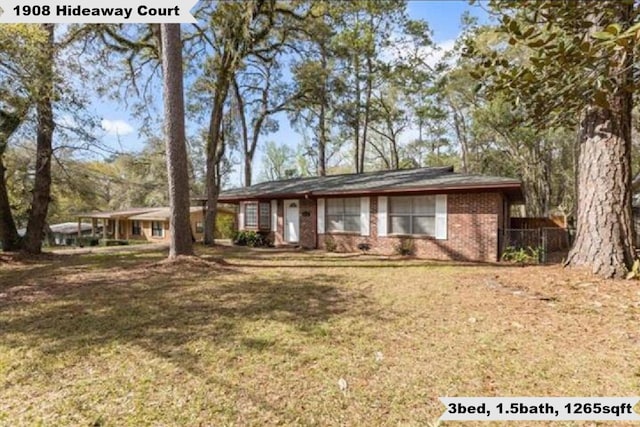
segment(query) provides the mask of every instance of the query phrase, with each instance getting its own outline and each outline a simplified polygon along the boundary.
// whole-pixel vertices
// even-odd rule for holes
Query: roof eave
[[[521,183],[490,183],[488,184],[476,184],[454,185],[440,185],[416,187],[397,188],[387,189],[358,190],[340,191],[326,191],[314,192],[313,195],[318,197],[347,195],[368,195],[389,194],[412,193],[422,192],[429,193],[458,192],[468,190],[479,191],[488,190],[492,191],[509,190],[521,190]]]
[[[225,196],[221,194],[218,198],[218,202],[231,203],[236,203],[241,201],[250,200],[257,200],[286,199],[309,198],[315,194],[311,192],[297,192],[295,193],[274,193],[254,194],[250,194]]]
[[[233,195],[228,196],[220,195],[218,201],[227,202],[238,202],[247,200],[282,199],[297,198],[320,197],[331,197],[363,195],[402,194],[419,193],[417,192],[428,193],[459,192],[466,191],[504,191],[509,193],[515,201],[523,199],[521,184],[519,182],[507,183],[490,183],[458,185],[448,185],[412,187],[363,190],[331,191],[320,191],[299,193],[275,193],[255,194]]]

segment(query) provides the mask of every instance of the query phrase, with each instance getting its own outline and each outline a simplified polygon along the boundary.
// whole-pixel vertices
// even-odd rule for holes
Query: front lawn
[[[527,267],[446,263],[354,256],[228,248],[200,249],[201,259],[168,264],[160,252],[44,256],[37,261],[21,261],[5,256],[0,259],[0,425],[244,425],[434,425],[444,409],[437,396],[636,396],[640,387],[640,285],[633,281],[601,281],[582,272],[566,271],[557,266]],[[547,423],[553,425],[596,425],[592,423]],[[488,423],[459,423],[465,427]]]

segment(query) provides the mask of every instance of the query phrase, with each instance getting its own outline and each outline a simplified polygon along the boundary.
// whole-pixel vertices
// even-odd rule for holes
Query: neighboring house
[[[292,179],[262,183],[247,187],[223,191],[219,197],[219,202],[239,204],[238,223],[240,230],[255,230],[267,233],[276,245],[294,245],[306,248],[336,249],[343,251],[357,251],[365,243],[372,253],[391,254],[400,252],[402,248],[408,248],[418,256],[436,259],[495,261],[499,258],[499,229],[508,228],[510,205],[522,203],[523,198],[520,181],[508,178],[455,173],[452,167],[440,167]]]
[[[91,236],[92,232],[92,228],[91,224],[83,223],[68,222],[64,223],[55,224],[45,227],[46,240],[49,245],[54,246],[66,246],[75,245],[77,240],[78,236]],[[18,229],[18,235],[24,237],[26,233],[26,228]]]
[[[97,235],[98,225],[103,229],[100,236],[105,239],[164,241],[170,238],[169,229],[170,207],[157,207],[155,208],[134,208],[110,212],[97,212],[78,215],[79,223],[84,219],[91,219],[92,235]],[[191,231],[194,239],[201,240],[203,236],[203,207],[190,207],[190,217]],[[236,216],[235,211],[223,208],[217,209],[221,215]],[[78,224],[76,224],[76,234],[78,234]]]
[[[92,232],[92,224],[68,222],[64,223],[50,225],[47,234],[47,240],[51,245],[60,246],[68,246],[75,245],[79,234],[79,225],[80,227],[80,236],[91,236]]]

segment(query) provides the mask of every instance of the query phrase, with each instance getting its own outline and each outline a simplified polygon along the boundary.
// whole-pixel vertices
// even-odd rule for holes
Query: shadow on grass
[[[153,252],[135,253],[71,255],[63,254],[44,254],[30,258],[16,257],[13,263],[14,268],[0,269],[0,292],[5,291],[9,288],[32,283],[48,282],[54,277],[72,272],[88,272],[111,268],[120,269],[133,269],[138,268],[141,262],[158,261],[167,256],[162,252]]]
[[[0,307],[0,329],[5,335],[1,340],[3,344],[15,348],[33,346],[49,355],[80,354],[90,349],[122,342],[137,345],[190,371],[197,372],[200,362],[195,355],[188,356],[188,344],[200,340],[213,345],[233,343],[254,351],[280,351],[277,342],[247,335],[243,327],[253,322],[278,322],[302,335],[314,335],[315,326],[344,313],[355,316],[376,315],[364,293],[340,288],[336,285],[341,277],[318,273],[312,277],[296,277],[289,274],[270,274],[266,278],[228,268],[219,268],[214,265],[197,267],[163,266],[153,270],[158,264],[142,264],[117,257],[107,267],[99,260],[83,258],[64,265],[48,265],[49,277],[80,267],[99,270],[90,274],[69,275],[34,301],[27,298],[21,298]],[[46,282],[43,278],[41,285],[28,287],[24,292],[42,292]],[[41,277],[47,267],[41,266],[30,273]]]
[[[271,248],[252,248],[240,246],[221,246],[215,248],[215,252],[208,248],[201,246],[199,252],[204,259],[220,261],[227,265],[235,267],[279,269],[277,268],[301,268],[305,269],[322,268],[378,268],[423,267],[434,268],[443,267],[466,268],[491,267],[512,269],[522,267],[522,265],[503,262],[476,261],[466,258],[459,253],[446,248],[444,252],[451,256],[452,260],[433,259],[410,256],[389,256],[372,254],[352,253],[330,253],[314,250]],[[544,264],[531,264],[534,265],[554,265],[554,261]]]
[[[261,262],[252,263],[250,258],[227,258],[224,262],[226,266],[243,268],[276,269],[290,268],[297,269],[318,269],[322,268],[341,269],[350,269],[354,268],[369,269],[425,268],[480,268],[485,267],[510,269],[523,267],[520,265],[501,263],[478,262],[464,261],[448,261],[421,259],[417,258],[395,259],[376,259],[363,257],[359,259],[327,258],[322,259],[294,258],[278,258],[272,259],[264,258]]]
[[[295,355],[299,350],[299,340],[323,340],[322,329],[327,321],[336,316],[376,316],[366,294],[338,287],[340,277],[324,274],[297,276],[285,273],[250,274],[210,263],[185,266],[142,261],[124,256],[110,255],[106,258],[84,257],[78,259],[50,260],[23,274],[36,276],[37,284],[23,291],[37,293],[48,287],[46,295],[31,300],[22,298],[0,306],[0,344],[7,347],[31,352],[35,350],[36,357],[22,361],[24,376],[42,364],[42,358],[65,360],[67,364],[74,364],[88,354],[97,354],[112,346],[128,345],[140,348],[152,358],[159,357],[178,368],[217,384],[232,395],[245,396],[265,411],[278,413],[284,420],[288,417],[286,411],[265,399],[258,391],[213,373],[210,366],[212,350],[200,352],[198,346],[215,349],[224,348],[228,358],[214,363],[231,363],[229,369],[233,369],[235,357],[244,357],[255,352],[275,355]],[[289,342],[283,341],[277,333],[287,331]],[[50,284],[55,276],[61,276],[65,280]]]

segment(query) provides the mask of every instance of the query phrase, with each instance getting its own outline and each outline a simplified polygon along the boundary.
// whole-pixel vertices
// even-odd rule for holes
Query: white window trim
[[[388,230],[388,196],[379,196],[378,199],[377,229],[379,237],[386,237],[388,234],[387,228]]]
[[[370,236],[370,197],[361,197],[360,202],[360,219],[361,225],[360,223],[361,228],[360,232],[361,236]]]
[[[324,234],[325,232],[325,198],[321,198],[317,200],[317,233],[320,234]]]
[[[238,224],[238,228],[239,230],[243,230],[245,229],[244,212],[244,202],[241,202],[239,205]]]
[[[436,207],[435,230],[435,238],[439,240],[446,240],[448,235],[447,231],[448,227],[447,202],[447,194],[440,194],[436,196]]]
[[[271,231],[273,232],[277,232],[277,218],[278,220],[277,213],[277,200],[271,200]]]

